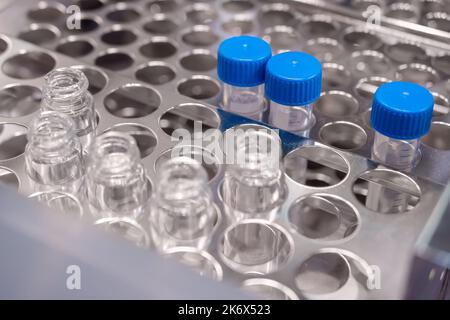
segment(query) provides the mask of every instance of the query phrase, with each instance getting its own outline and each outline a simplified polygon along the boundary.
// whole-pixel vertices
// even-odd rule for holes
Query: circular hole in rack
[[[1,37],[0,38],[0,55],[4,53],[8,48],[9,46],[6,40]]]
[[[158,93],[153,89],[137,84],[128,84],[116,89],[105,97],[104,102],[105,108],[112,114],[118,117],[125,118],[135,118],[147,116],[155,111],[160,105],[161,99]]]
[[[346,201],[336,196],[324,194],[315,194],[304,196],[296,200],[289,209],[288,214],[288,218],[291,225],[297,232],[311,239],[319,239],[329,241],[340,240],[348,237],[353,234],[359,224],[359,218],[354,208]]]
[[[403,213],[411,210],[419,203],[421,195],[421,191],[417,183],[405,174],[395,171],[387,169],[375,169],[361,174],[355,181],[352,188],[354,194],[358,201],[371,211],[388,214]]]
[[[173,55],[177,52],[177,47],[166,38],[154,38],[149,42],[140,47],[141,54],[148,58],[153,58],[151,59],[159,58],[157,59],[167,58]]]
[[[345,67],[339,64],[333,63],[323,63],[323,90],[331,90],[336,89],[342,87],[347,87],[351,84],[352,79],[351,75],[349,71],[345,69]]]
[[[91,32],[99,28],[101,22],[99,18],[92,18],[84,17],[79,20],[79,28],[71,28],[67,25],[66,24],[66,28],[69,32],[77,34],[86,33]]]
[[[254,27],[252,22],[251,20],[241,19],[234,19],[226,22],[222,24],[222,28],[225,32],[233,35],[237,35],[248,34],[252,32]]]
[[[252,10],[254,8],[254,4],[250,1],[246,0],[230,0],[223,3],[222,6],[224,10],[229,12],[232,13],[240,13],[244,11]]]
[[[371,32],[366,30],[360,30],[348,29],[344,34],[342,38],[343,40],[344,46],[350,49],[355,50],[376,50],[380,49],[383,45],[382,40],[378,36]]]
[[[65,55],[76,58],[85,56],[89,54],[94,51],[94,46],[90,41],[84,40],[69,37],[68,39],[64,40],[56,47],[56,51]]]
[[[287,50],[295,49],[298,44],[298,35],[292,27],[286,26],[275,26],[269,28],[265,30],[264,34],[263,39],[270,44],[274,52],[277,52]]]
[[[401,20],[413,22],[417,22],[419,13],[416,7],[417,5],[418,4],[414,4],[398,2],[399,3],[394,3],[390,5],[385,14],[388,17]]]
[[[186,15],[189,21],[195,24],[198,24],[209,23],[216,19],[218,17],[217,16],[216,12],[212,9],[210,5],[205,3],[194,3],[193,5],[189,7],[186,11]]]
[[[14,86],[9,86],[0,90],[0,117],[18,117],[25,116],[39,110],[42,98],[42,92],[37,88],[32,86],[24,85],[12,85]]]
[[[82,11],[87,11],[96,10],[102,8],[105,4],[104,0],[77,0],[76,3],[76,5],[78,5]]]
[[[160,62],[152,62],[138,69],[135,74],[136,79],[154,85],[160,85],[165,84],[171,81],[175,78],[176,74],[174,70],[170,67]]]
[[[1,167],[0,168],[0,183],[17,190],[19,187],[19,180],[16,174],[12,171],[8,169]]]
[[[181,82],[178,86],[178,92],[183,95],[197,100],[205,100],[210,99],[218,95],[220,91],[220,85],[215,81],[211,78],[204,76],[194,76],[190,78]]]
[[[95,63],[97,66],[114,71],[118,71],[126,69],[133,65],[134,61],[132,57],[125,53],[114,51],[108,51],[102,54],[96,58]]]
[[[326,124],[320,129],[319,134],[321,141],[328,145],[344,150],[356,150],[362,148],[366,144],[367,140],[367,134],[364,129],[357,125],[353,123],[344,121],[337,121]]]
[[[204,72],[212,70],[216,68],[217,60],[215,56],[208,51],[202,49],[198,49],[181,58],[180,63],[182,67],[190,71],[199,72]]]
[[[309,40],[304,48],[304,51],[313,55],[317,58],[323,62],[329,62],[334,61],[338,58],[342,56],[344,52],[344,48],[341,46],[337,40],[330,38],[325,38],[321,37],[323,38],[318,38]]]
[[[297,300],[299,299],[293,290],[282,284],[270,279],[255,278],[246,280],[242,284],[242,289],[250,294],[254,295],[259,298],[265,300]]]
[[[134,138],[139,149],[141,158],[144,158],[151,154],[155,148],[157,144],[157,139],[155,135],[151,130],[144,126],[137,124],[118,124],[104,131],[105,132],[115,131],[127,133]]]
[[[368,50],[354,52],[351,56],[351,70],[353,75],[358,78],[388,74],[391,70],[391,65],[389,59],[385,57],[382,53],[376,51]]]
[[[288,233],[278,225],[262,220],[244,220],[227,228],[224,233],[220,243],[219,254],[226,265],[235,271],[246,274],[256,274],[260,275],[272,273],[279,270],[286,265],[293,252],[293,241]]]
[[[330,91],[322,93],[322,94],[315,104],[316,109],[323,114],[332,117],[337,117],[350,116],[358,113],[359,107],[358,101],[351,95],[345,92],[341,91]]]
[[[56,27],[48,25],[33,25],[27,30],[19,33],[18,38],[23,40],[37,45],[41,45],[52,41],[58,38],[60,34],[59,30]]]
[[[275,3],[277,4],[272,4],[266,5],[262,7],[259,19],[261,24],[263,28],[278,26],[276,25],[294,26],[297,22],[296,16],[294,13],[295,11],[288,5],[280,3]]]
[[[450,101],[445,96],[435,92],[431,92],[434,98],[434,102],[433,117],[443,117],[447,115],[450,111]]]
[[[7,59],[3,64],[2,69],[5,74],[13,78],[20,79],[32,79],[37,78],[43,76],[49,72],[55,67],[56,63],[53,57],[46,53],[42,52],[34,51],[20,53]]]
[[[65,8],[63,5],[56,3],[52,4],[45,2],[39,2],[38,7],[28,11],[28,18],[35,21],[42,22],[54,22],[64,17],[65,13]]]
[[[356,10],[362,13],[363,12],[364,12],[371,6],[375,5],[381,8],[384,4],[384,0],[351,0],[350,7],[351,5],[351,8]]]
[[[372,100],[372,98],[379,86],[386,83],[391,82],[389,79],[381,77],[367,77],[369,78],[364,78],[359,80],[355,87],[355,93],[361,98],[367,99],[368,100]]]
[[[107,19],[113,22],[120,23],[127,23],[139,20],[141,16],[140,13],[135,10],[131,8],[121,8],[109,12],[106,16]]]
[[[425,15],[425,24],[430,27],[433,28],[441,30],[446,32],[450,32],[450,15],[446,12],[431,12]]]
[[[299,25],[298,30],[304,35],[308,38],[327,37],[331,37],[336,34],[339,29],[339,25],[333,21],[331,17],[322,15],[316,15],[304,22]]]
[[[171,136],[175,130],[180,129],[187,130],[191,133],[195,133],[196,123],[201,125],[201,128],[203,132],[209,129],[215,129],[219,128],[220,122],[220,118],[217,113],[213,110],[200,104],[190,103],[185,103],[170,109],[162,115],[159,121],[160,126],[165,133]]]
[[[450,150],[450,124],[443,122],[432,122],[431,128],[429,132],[426,136],[422,138],[422,142],[431,147],[440,150]]]
[[[217,177],[220,169],[220,164],[218,158],[209,151],[203,148],[197,146],[189,145],[183,145],[176,147],[172,148],[162,153],[157,159],[155,163],[155,172],[159,172],[159,168],[166,162],[171,159],[182,156],[190,158],[195,160],[202,164],[202,166],[205,170],[208,176],[208,180],[210,181]]]
[[[437,57],[433,57],[432,62],[432,66],[447,76],[450,76],[450,55],[448,54],[446,55],[439,56]]]
[[[406,63],[421,62],[427,60],[427,55],[425,50],[421,47],[415,44],[409,43],[401,42],[391,45],[387,45],[385,49],[387,56],[398,63]]]
[[[153,34],[166,35],[171,33],[177,30],[178,26],[175,22],[165,17],[161,17],[163,18],[156,18],[151,20],[144,24],[143,29],[148,32]]]
[[[78,199],[74,196],[70,194],[64,192],[56,191],[46,191],[42,192],[38,192],[31,194],[28,198],[36,200],[40,203],[45,205],[56,212],[70,216],[77,217],[82,217],[84,212],[82,205]]]
[[[95,225],[105,230],[123,238],[135,244],[139,247],[143,248],[147,248],[150,244],[150,238],[147,232],[144,227],[139,224],[136,220],[128,217],[109,217],[107,218],[103,218],[95,221]]]
[[[316,253],[303,262],[298,270],[295,280],[297,287],[306,298],[311,299],[320,299],[332,295],[338,295],[339,290],[343,288],[348,282],[351,276],[350,265],[343,255],[331,252],[324,252],[320,253]]]
[[[151,11],[153,14],[160,13],[175,12],[178,8],[178,6],[177,1],[173,0],[154,0],[156,1],[152,1],[147,4],[147,9]]]
[[[219,38],[211,29],[209,26],[203,25],[197,25],[182,35],[183,42],[189,45],[194,46],[205,47],[210,46],[217,42]]]
[[[422,64],[412,63],[414,64],[406,64],[399,66],[396,72],[396,78],[399,80],[413,82],[417,83],[424,86],[428,88],[436,84],[439,80],[439,76],[436,70],[426,65]]]
[[[17,157],[24,153],[27,142],[27,128],[21,125],[13,123],[0,123],[0,161],[12,159]]]
[[[103,34],[102,33],[101,39],[104,43],[115,46],[126,45],[130,44],[136,41],[137,40],[137,36],[133,31],[125,29],[119,29],[121,28],[117,29],[114,29]]]
[[[311,187],[321,188],[333,186],[346,179],[349,169],[349,165],[344,158],[335,151],[329,148],[316,146],[310,146],[306,147],[301,147],[294,150],[289,153],[284,157],[283,164],[287,176],[295,182]]]
[[[217,281],[221,281],[223,277],[223,271],[221,266],[214,257],[205,251],[202,251],[195,248],[183,247],[177,247],[172,249],[167,250],[165,254],[169,257],[173,258],[177,260],[183,264],[190,267],[201,275]]]
[[[106,86],[108,81],[108,79],[105,73],[97,69],[91,67],[83,66],[74,66],[72,67],[82,71],[88,79],[89,83],[88,91],[93,95],[97,94],[98,93],[103,90]]]

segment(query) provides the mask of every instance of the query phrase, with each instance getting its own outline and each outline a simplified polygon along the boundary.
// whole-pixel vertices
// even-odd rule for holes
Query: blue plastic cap
[[[411,140],[419,138],[427,134],[430,129],[433,111],[434,101],[433,95],[426,89],[418,84],[406,82],[392,82],[380,86],[375,93],[372,106],[371,117],[371,124],[373,129],[390,138],[405,140]]]
[[[266,95],[269,99],[282,105],[293,106],[300,106],[309,104],[317,100],[321,96],[322,82],[322,65],[318,59],[306,53],[300,52],[285,52],[272,57],[267,64],[266,71],[266,82],[265,87]]]
[[[224,40],[220,45],[218,51],[218,61],[217,70],[219,78],[225,83],[231,85],[241,87],[250,87],[263,84],[265,79],[265,67],[272,54],[271,46],[265,41],[257,37],[251,36],[238,36]]]

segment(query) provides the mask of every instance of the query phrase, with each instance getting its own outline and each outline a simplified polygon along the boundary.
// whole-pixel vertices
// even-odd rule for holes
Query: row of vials
[[[163,251],[182,246],[203,248],[207,246],[221,215],[214,201],[207,173],[200,161],[183,155],[165,161],[157,170],[157,180],[152,190],[146,170],[141,162],[140,153],[135,139],[127,133],[110,131],[96,136],[96,114],[92,96],[88,91],[88,80],[81,71],[71,68],[63,68],[52,71],[45,78],[44,97],[40,113],[33,119],[28,131],[28,142],[25,152],[26,171],[34,192],[32,196],[49,204],[68,197],[80,205],[80,212],[87,211],[95,224],[108,225],[115,222],[126,222],[139,226],[145,234],[143,245],[151,244]],[[237,137],[235,148],[237,161],[227,166],[222,195],[227,211],[227,217],[236,222],[250,218],[262,218],[266,220],[273,220],[286,195],[284,177],[280,164],[280,137],[271,135],[272,130],[246,132]],[[70,210],[73,204],[62,203],[57,209]]]
[[[275,127],[306,136],[314,125],[313,107],[322,92],[322,67],[319,60],[305,52],[285,52],[272,56],[271,46],[262,39],[251,36],[240,36],[230,38],[222,42],[218,51],[218,75],[224,84],[224,92],[221,107],[228,111],[261,121],[264,112],[269,108],[269,123]],[[419,159],[420,138],[428,133],[431,124],[434,102],[432,94],[425,88],[417,84],[405,82],[390,82],[379,87],[374,96],[371,114],[371,126],[376,131],[372,155],[375,160],[397,170],[411,171]]]

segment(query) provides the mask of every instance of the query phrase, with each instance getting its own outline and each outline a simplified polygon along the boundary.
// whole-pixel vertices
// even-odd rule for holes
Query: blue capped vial
[[[372,152],[373,159],[385,165],[401,171],[411,171],[417,163],[418,159],[420,143],[420,138],[428,133],[431,125],[434,102],[432,94],[426,89],[418,84],[398,81],[385,84],[379,87],[375,93],[372,106],[371,117],[371,125],[375,132],[375,137]]]
[[[219,47],[218,52],[218,63],[217,68],[218,76],[224,84],[222,107],[229,112],[240,114],[246,117],[257,120],[261,120],[265,108],[264,87],[266,65],[272,54],[271,46],[262,39],[252,36],[238,36],[224,40]]]
[[[312,104],[320,97],[322,86],[322,66],[319,60],[309,54],[301,52],[285,52],[272,57],[267,64],[266,69],[266,81],[265,85],[266,95],[270,102],[270,111],[269,120],[270,124],[281,129],[306,136],[309,135],[309,131],[314,124],[314,119],[312,111]]]

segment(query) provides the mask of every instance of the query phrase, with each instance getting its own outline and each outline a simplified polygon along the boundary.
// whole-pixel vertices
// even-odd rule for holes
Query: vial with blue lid
[[[434,103],[434,99],[431,93],[425,88],[417,84],[413,83],[399,81],[385,84],[379,87],[374,96],[371,114],[371,125],[375,132],[375,136],[372,151],[372,155],[373,159],[389,167],[402,171],[411,171],[417,163],[419,155],[420,138],[428,133],[431,123]]]
[[[271,58],[267,64],[266,69],[265,92],[267,97],[270,101],[270,111],[269,120],[270,124],[281,129],[303,135],[308,136],[311,128],[314,124],[313,107],[313,103],[320,97],[322,86],[322,66],[319,60],[311,55],[301,52],[285,52],[276,55]]]
[[[265,107],[264,86],[266,65],[272,54],[271,46],[265,41],[257,37],[251,36],[238,36],[224,40],[219,47],[218,52],[218,62],[217,69],[218,75],[223,83],[223,93],[222,108],[230,112],[236,113],[255,120],[261,120]]]
[[[409,172],[413,171],[419,159],[420,151],[420,138],[428,133],[431,124],[434,102],[432,94],[426,89],[418,84],[406,82],[392,82],[380,86],[375,93],[372,106],[371,117],[371,124],[375,132],[374,143],[372,149],[372,159],[386,166],[400,171]],[[405,212],[408,207],[410,195],[399,189],[371,180],[368,184],[368,191],[366,205],[369,209],[380,212]]]

